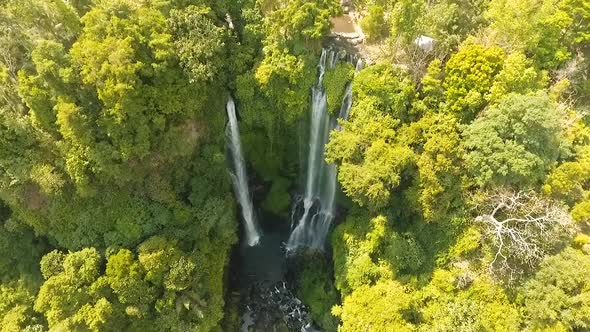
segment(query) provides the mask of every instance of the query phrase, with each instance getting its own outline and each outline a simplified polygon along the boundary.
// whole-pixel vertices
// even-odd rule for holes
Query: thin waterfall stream
[[[258,244],[260,237],[260,232],[257,223],[251,196],[248,185],[248,179],[244,160],[241,147],[240,136],[234,101],[231,97],[226,105],[226,109],[229,121],[226,133],[228,137],[229,148],[232,154],[233,164],[233,172],[230,172],[232,182],[235,194],[241,209],[243,219],[245,223],[246,242],[251,246]]]

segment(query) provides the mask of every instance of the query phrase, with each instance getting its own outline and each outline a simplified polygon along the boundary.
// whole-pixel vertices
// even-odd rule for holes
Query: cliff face
[[[341,2],[345,14],[331,19],[333,25],[330,36],[329,44],[333,44],[339,49],[344,49],[347,53],[363,59],[365,63],[370,63],[372,62],[365,48],[365,35],[359,24],[360,20],[360,15],[352,8],[352,1],[348,0],[342,0]]]

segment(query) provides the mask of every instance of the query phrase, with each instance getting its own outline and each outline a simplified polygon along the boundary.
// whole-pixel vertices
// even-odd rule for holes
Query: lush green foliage
[[[324,77],[323,84],[325,88],[327,100],[328,110],[330,113],[337,116],[345,94],[347,84],[349,84],[354,75],[354,67],[348,63],[338,62],[334,68],[326,72]]]
[[[445,67],[445,79],[443,85],[445,91],[447,107],[452,112],[458,113],[461,118],[465,121],[469,121],[473,119],[478,111],[482,109],[486,104],[485,96],[491,87],[495,76],[499,73],[502,68],[504,52],[501,48],[493,46],[489,48],[476,44],[467,43],[456,53],[452,55]]]
[[[71,0],[8,0],[0,2],[0,331],[219,331],[224,314],[226,268],[238,228],[224,154],[224,105],[231,94],[236,100],[244,153],[249,169],[257,180],[256,197],[266,211],[287,218],[304,148],[311,87],[317,83],[317,63],[331,26],[330,18],[343,13],[338,0]],[[315,255],[302,259],[294,284],[316,323],[327,331],[584,331],[590,329],[590,234],[590,132],[587,111],[590,106],[590,4],[588,0],[397,0],[358,0],[352,2],[369,43],[359,54],[374,61],[357,74],[350,64],[339,63],[326,71],[323,82],[330,114],[337,114],[347,86],[353,89],[351,116],[330,134],[325,158],[338,166],[338,182],[347,204],[337,209],[338,223],[331,236],[332,262]],[[420,49],[414,42],[421,34],[434,38],[433,49]]]
[[[387,25],[385,21],[384,14],[384,9],[382,6],[374,5],[368,8],[368,13],[362,20],[360,24],[368,40],[377,40],[384,37],[388,32]]]
[[[223,110],[226,82],[231,78],[224,58],[233,44],[224,17],[228,7],[220,2],[191,6],[185,1],[159,2],[111,1],[28,1],[8,1],[0,5],[0,29],[12,32],[2,36],[0,123],[0,197],[3,202],[0,234],[2,307],[0,311],[1,330],[113,330],[214,329],[223,317],[223,277],[231,246],[236,240],[236,225],[223,152],[223,113],[214,109]]]
[[[341,321],[338,331],[392,330],[399,331],[580,331],[588,329],[587,272],[590,239],[587,234],[590,219],[587,110],[588,104],[587,29],[580,28],[588,20],[588,1],[515,1],[495,0],[473,1],[366,1],[354,1],[355,9],[361,14],[368,41],[382,52],[366,51],[378,64],[367,67],[353,78],[354,101],[350,119],[342,122],[342,131],[334,131],[326,148],[327,160],[339,165],[338,179],[345,194],[355,203],[344,222],[337,226],[332,236],[335,285],[342,295],[342,304],[333,307],[333,312]],[[413,43],[420,34],[435,38],[433,50],[419,50]],[[392,25],[388,35],[382,28],[386,23]]]
[[[342,307],[335,307],[332,312],[342,319],[343,323],[338,330],[356,332],[365,331],[369,328],[378,331],[413,331],[413,326],[404,319],[405,312],[409,311],[411,303],[411,297],[406,294],[402,285],[394,281],[378,282],[374,287],[365,286],[361,286],[354,291],[351,295],[346,297]]]
[[[334,331],[337,327],[337,320],[331,313],[331,308],[339,302],[339,295],[333,284],[331,275],[333,272],[330,267],[330,260],[319,252],[310,252],[305,255],[300,256],[294,264],[299,273],[296,283],[298,290],[298,296],[309,306],[313,320],[325,331]]]
[[[503,99],[498,105],[490,107],[483,112],[480,117],[467,127],[464,132],[465,156],[466,164],[477,184],[483,187],[491,184],[512,185],[523,187],[541,182],[546,173],[558,157],[562,132],[559,112],[546,95],[525,96],[510,94]]]
[[[551,329],[562,330],[582,330],[590,328],[590,308],[589,304],[590,288],[587,276],[590,271],[590,257],[575,249],[567,249],[558,255],[549,257],[542,263],[540,268],[533,278],[525,283],[517,302],[523,305],[523,313],[526,325],[533,330]]]
[[[175,241],[156,236],[144,241],[137,249],[138,255],[127,249],[121,249],[107,257],[106,268],[102,273],[103,258],[95,249],[89,248],[67,254],[56,251],[52,251],[41,259],[41,270],[45,279],[35,302],[35,310],[44,314],[51,329],[66,329],[70,330],[85,329],[96,331],[119,329],[143,330],[161,330],[176,326],[179,330],[194,329],[209,330],[215,326],[223,315],[221,310],[223,301],[222,280],[223,267],[217,267],[215,261],[226,259],[217,252],[185,252],[177,247]]]

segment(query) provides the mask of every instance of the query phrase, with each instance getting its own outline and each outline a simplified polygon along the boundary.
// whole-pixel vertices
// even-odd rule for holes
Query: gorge
[[[234,170],[231,174],[236,196],[242,215],[245,243],[238,250],[236,265],[239,277],[233,278],[233,283],[241,293],[240,306],[242,312],[241,331],[247,332],[249,328],[262,331],[278,324],[282,320],[292,329],[308,332],[317,331],[304,303],[292,293],[293,286],[289,279],[297,278],[297,268],[291,267],[294,255],[303,255],[298,260],[306,260],[306,251],[324,252],[328,235],[335,217],[337,186],[337,167],[325,161],[324,151],[331,131],[341,129],[337,119],[347,119],[352,105],[352,89],[351,82],[347,82],[343,87],[342,99],[336,115],[332,115],[328,112],[326,92],[323,79],[327,71],[333,70],[339,61],[352,65],[354,57],[336,49],[324,48],[318,61],[317,70],[317,81],[311,90],[311,97],[310,113],[308,117],[309,134],[307,144],[307,158],[301,161],[300,166],[304,167],[303,195],[296,196],[290,216],[290,230],[280,225],[284,222],[262,211],[258,214],[263,218],[259,226],[254,223],[255,208],[248,187],[246,170],[241,153],[241,145],[235,107],[232,98],[227,103],[228,123],[228,143],[231,147]],[[355,64],[355,72],[361,71],[362,60],[358,59]],[[260,241],[252,242],[253,237]]]

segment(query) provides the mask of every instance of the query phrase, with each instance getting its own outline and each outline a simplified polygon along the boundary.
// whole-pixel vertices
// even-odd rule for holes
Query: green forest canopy
[[[287,216],[291,190],[297,184],[300,124],[306,118],[319,55],[331,28],[330,18],[344,13],[338,0],[7,0],[0,3],[0,331],[215,331],[231,329],[223,324],[227,270],[232,246],[238,242],[238,224],[224,154],[224,102],[233,94],[239,106],[244,154],[252,170],[272,187],[261,206],[273,213]],[[317,324],[327,331],[586,331],[590,329],[590,6],[589,0],[395,0],[356,0],[351,2],[367,37],[360,54],[372,62],[352,79],[354,101],[349,120],[341,120],[342,130],[332,132],[325,158],[339,166],[338,181],[348,200],[348,214],[331,235],[333,270],[315,262],[302,272],[298,293],[310,307]],[[328,106],[333,113],[353,72],[350,66],[340,65],[325,75]],[[434,38],[434,49],[423,52],[413,41],[422,34]]]

